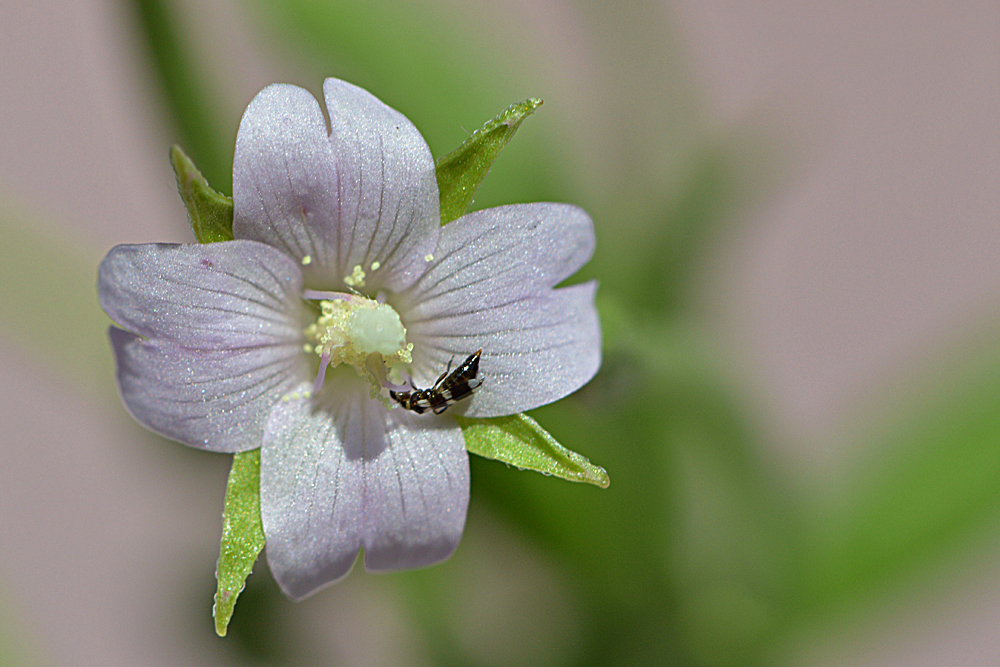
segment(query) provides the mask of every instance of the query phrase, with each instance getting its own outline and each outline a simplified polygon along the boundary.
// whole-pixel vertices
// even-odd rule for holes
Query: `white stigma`
[[[386,371],[411,363],[412,344],[406,343],[406,332],[394,307],[357,295],[343,294],[331,299],[319,302],[321,312],[316,322],[308,326],[304,332],[312,352],[320,357],[320,368],[315,390],[321,386],[327,365],[332,368],[342,364],[350,365],[371,383],[373,399],[380,392]]]
[[[390,305],[373,302],[375,306],[371,308],[360,308],[355,310],[347,325],[347,334],[360,351],[368,354],[377,353],[385,357],[391,357],[404,347],[406,342],[406,332],[395,310]]]

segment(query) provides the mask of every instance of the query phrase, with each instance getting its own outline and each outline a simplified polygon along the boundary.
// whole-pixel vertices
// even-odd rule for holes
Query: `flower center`
[[[366,378],[372,385],[372,398],[378,397],[388,374],[398,375],[402,367],[411,363],[412,344],[406,342],[406,333],[398,314],[392,306],[358,295],[335,293],[322,293],[327,297],[319,302],[321,311],[317,321],[304,329],[307,342],[305,350],[320,356],[320,367],[314,388],[316,392],[321,388],[327,367],[335,367],[341,364],[351,365],[359,375]]]

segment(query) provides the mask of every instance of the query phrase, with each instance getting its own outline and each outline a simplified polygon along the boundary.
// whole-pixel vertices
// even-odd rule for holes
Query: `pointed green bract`
[[[208,243],[233,240],[233,204],[231,198],[222,194],[210,187],[207,181],[191,160],[180,147],[175,145],[171,148],[170,156],[177,180],[178,190],[187,210],[189,219],[194,235],[199,243]]]
[[[541,99],[531,98],[520,103],[514,104],[474,133],[456,150],[436,161],[437,178],[440,194],[442,225],[452,221],[463,215],[472,203],[475,194],[500,152],[508,143],[524,119],[543,103]]]
[[[238,597],[265,543],[261,517],[259,488],[260,468],[260,449],[235,454],[226,489],[220,553],[216,574],[218,585],[214,600],[213,613],[216,631],[219,636],[225,636]],[[177,179],[179,192],[186,207],[193,232],[199,244],[232,240],[233,208],[232,199],[214,190],[182,149],[176,145],[171,148],[171,160]]]
[[[225,636],[236,601],[265,543],[261,519],[259,493],[260,461],[260,450],[256,449],[248,452],[235,454],[226,489],[223,527],[220,554],[216,573],[218,584],[213,611],[217,635]]]
[[[462,429],[468,451],[487,458],[501,461],[522,469],[528,469],[576,482],[584,482],[607,488],[610,482],[607,472],[581,455],[565,448],[529,416],[521,413],[505,417],[482,419],[455,417]]]

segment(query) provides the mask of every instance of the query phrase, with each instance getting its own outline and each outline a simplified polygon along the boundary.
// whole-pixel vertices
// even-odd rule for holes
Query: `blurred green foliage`
[[[588,22],[601,63],[611,71],[629,71],[593,93],[584,118],[595,122],[586,133],[571,111],[550,101],[523,129],[488,178],[475,206],[538,200],[572,201],[588,208],[597,224],[598,254],[580,278],[599,277],[606,360],[597,378],[576,395],[532,413],[558,440],[605,466],[615,483],[606,491],[512,470],[500,463],[472,457],[473,499],[465,541],[451,561],[435,568],[391,576],[433,665],[530,664],[527,644],[501,634],[526,608],[498,611],[473,627],[461,602],[502,576],[491,550],[522,545],[557,574],[524,578],[530,605],[556,599],[552,628],[564,628],[573,641],[541,637],[535,651],[550,646],[545,665],[764,665],[802,631],[850,614],[870,613],[871,604],[955,560],[1000,518],[1000,362],[994,353],[983,363],[982,347],[963,353],[978,361],[949,368],[936,393],[912,399],[898,415],[856,436],[868,448],[849,484],[821,509],[763,454],[761,430],[745,398],[718,367],[718,352],[705,343],[688,292],[704,252],[731,224],[734,194],[770,185],[750,177],[746,162],[769,155],[746,156],[744,137],[712,140],[698,132],[698,102],[673,53],[657,2],[632,2],[609,14],[599,2],[574,6]],[[261,40],[310,64],[320,76],[339,76],[363,86],[413,120],[439,157],[462,142],[462,127],[476,127],[510,102],[545,93],[552,76],[529,45],[490,38],[485,30],[487,6],[392,0],[374,4],[332,0],[258,0],[251,4]],[[172,5],[162,0],[132,0],[166,99],[178,139],[217,188],[229,189],[232,141],[218,112]],[[41,357],[49,352],[23,330],[26,319],[36,328],[94,296],[74,291],[93,284],[88,262],[36,235],[27,217],[4,214],[0,250],[0,324]],[[314,664],[306,636],[282,621],[292,608],[261,569],[249,582],[226,643],[232,661],[254,664]],[[106,362],[103,369],[78,368],[80,376],[110,384],[110,355],[90,311],[74,314],[73,321],[87,322],[76,345],[85,352],[59,363]],[[943,376],[936,368],[904,383],[926,385]],[[18,297],[29,279],[47,299]],[[469,649],[468,636],[493,647],[489,656]],[[515,537],[492,543],[495,530]]]
[[[38,656],[32,654],[27,646],[24,630],[15,614],[7,606],[5,598],[0,590],[0,663],[6,667],[18,667],[39,664]]]
[[[164,94],[170,100],[169,113],[178,136],[177,142],[187,149],[210,183],[224,192],[231,191],[232,175],[232,146],[235,140],[235,124],[229,124],[233,129],[228,133],[224,131],[211,92],[199,74],[199,64],[185,35],[175,7],[160,0],[136,0],[128,3],[133,10]]]
[[[932,393],[908,402],[890,416],[877,420],[868,436],[871,449],[884,454],[858,472],[824,521],[814,524],[814,547],[808,554],[806,587],[801,591],[801,605],[819,612],[846,608],[873,592],[911,581],[928,566],[959,547],[975,545],[984,530],[996,525],[1000,504],[1000,349],[977,346],[974,359],[960,358],[946,369],[932,368],[928,374],[938,381]]]
[[[46,231],[32,215],[0,199],[0,329],[9,339],[30,350],[87,394],[93,396],[116,396],[112,356],[107,337],[107,318],[96,303],[96,267],[101,257],[83,255],[80,249]],[[38,333],[64,331],[68,323],[72,323],[72,344],[76,354],[56,354],[51,350],[52,337]]]

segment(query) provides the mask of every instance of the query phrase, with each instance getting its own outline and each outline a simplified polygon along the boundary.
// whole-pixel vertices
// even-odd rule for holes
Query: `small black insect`
[[[453,371],[449,373],[450,367],[440,376],[430,389],[415,389],[411,392],[398,392],[390,391],[390,396],[404,408],[420,414],[430,409],[436,414],[441,414],[451,405],[468,397],[482,384],[482,379],[477,378],[480,357],[482,349],[471,355]]]

